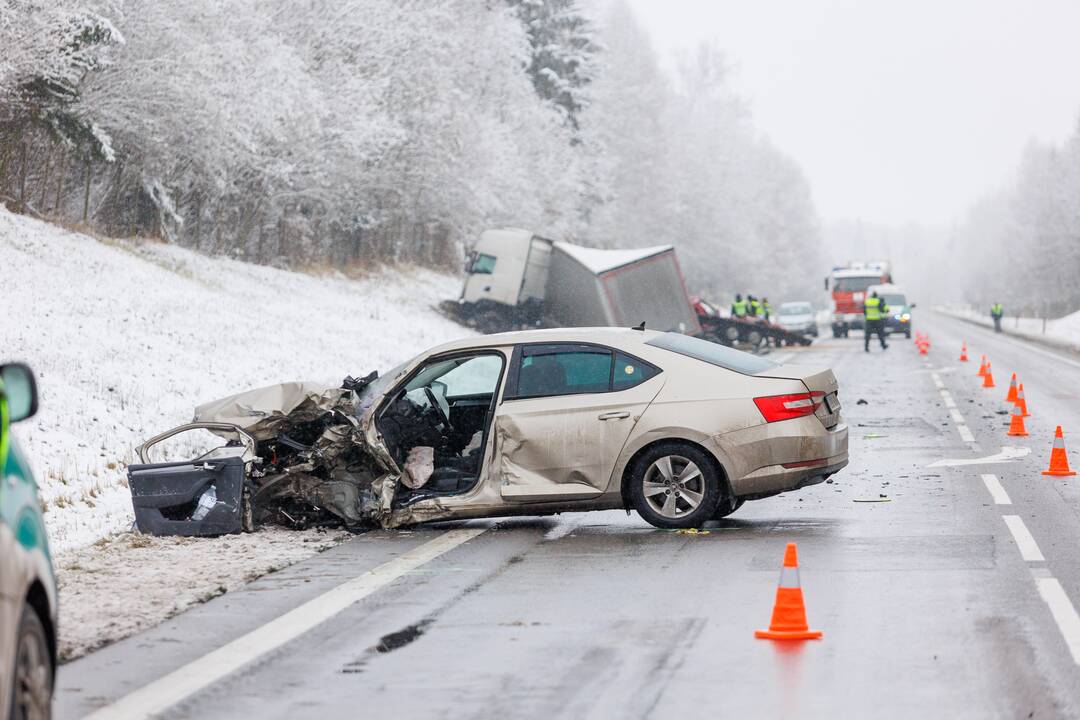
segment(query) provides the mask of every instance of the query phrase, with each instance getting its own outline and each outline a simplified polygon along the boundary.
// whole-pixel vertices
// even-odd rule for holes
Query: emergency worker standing
[[[772,314],[772,307],[766,296],[762,300],[763,313],[765,321],[769,321]]]
[[[761,317],[764,311],[762,303],[753,296],[748,296],[750,307],[749,313],[753,317]]]
[[[1001,325],[1003,314],[1003,306],[999,303],[994,303],[991,307],[991,314],[995,328],[995,332],[1000,333],[1001,331]]]
[[[865,327],[864,334],[864,351],[868,353],[871,334],[877,334],[882,350],[886,350],[888,346],[885,340],[885,316],[888,311],[888,306],[875,290],[864,302]]]
[[[733,317],[741,319],[747,317],[748,307],[747,301],[743,300],[741,294],[737,293],[731,307],[731,314]]]

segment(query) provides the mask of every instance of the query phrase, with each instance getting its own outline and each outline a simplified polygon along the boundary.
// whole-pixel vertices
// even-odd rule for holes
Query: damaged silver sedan
[[[332,524],[350,528],[393,527],[433,520],[631,508],[657,528],[690,528],[732,513],[745,502],[820,482],[847,465],[847,427],[841,422],[837,383],[831,370],[787,366],[685,335],[633,329],[591,328],[526,331],[475,337],[434,348],[380,377],[347,378],[339,389],[293,383],[255,390],[198,407],[193,422],[153,438],[137,449],[142,463],[128,469],[138,529],[155,534],[212,535],[251,530],[264,522],[300,527]],[[201,448],[192,435],[214,438]]]

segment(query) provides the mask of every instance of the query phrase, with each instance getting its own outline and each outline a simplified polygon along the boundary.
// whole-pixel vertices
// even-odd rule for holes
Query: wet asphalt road
[[[851,464],[830,483],[752,503],[700,536],[658,531],[622,511],[445,525],[415,531],[371,533],[194,609],[152,630],[61,668],[56,715],[71,719],[105,707],[103,716],[156,711],[168,718],[491,717],[728,717],[1037,718],[1080,717],[1080,585],[1080,480],[1043,478],[1054,426],[1061,423],[1080,452],[1080,358],[1067,358],[948,318],[919,317],[934,344],[926,361],[901,337],[886,353],[863,354],[861,339],[824,340],[809,349],[779,350],[774,357],[793,362],[831,365],[840,381],[845,420],[851,428]],[[825,632],[822,640],[789,645],[754,639],[753,631],[768,624],[784,543],[797,541],[810,625]],[[1028,438],[1005,437],[1006,416],[996,415],[1012,371],[1020,372],[1029,402]],[[358,600],[320,623],[326,592],[379,566],[386,585],[354,588]],[[1005,445],[1032,452],[1008,463],[927,467],[934,462],[998,455]],[[254,630],[249,640],[226,648],[258,657],[230,673],[228,653],[205,656]],[[992,359],[998,388],[983,391],[974,375],[980,353]],[[479,533],[432,557],[431,543],[462,527]],[[185,683],[196,691],[171,705],[163,690]],[[957,363],[960,339],[966,338],[975,363]],[[287,623],[274,619],[318,597]],[[169,683],[150,684],[186,665]]]

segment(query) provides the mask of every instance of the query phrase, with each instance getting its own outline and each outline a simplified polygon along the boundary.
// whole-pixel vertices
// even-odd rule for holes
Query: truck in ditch
[[[484,231],[467,257],[465,282],[459,300],[443,302],[441,310],[465,325],[490,333],[530,327],[627,327],[644,322],[648,328],[697,335],[702,331],[692,307],[672,245],[630,249],[600,249],[547,239],[525,229],[501,228]]]

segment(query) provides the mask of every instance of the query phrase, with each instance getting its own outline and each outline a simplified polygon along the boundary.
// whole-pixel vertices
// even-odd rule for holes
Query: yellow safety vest
[[[734,313],[737,317],[742,317],[746,316],[747,312],[747,304],[745,300],[735,301],[732,306]]]
[[[865,319],[868,321],[878,321],[882,319],[881,308],[881,299],[879,298],[870,297],[864,301],[865,315]]]

